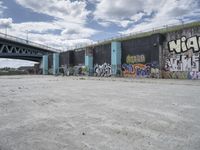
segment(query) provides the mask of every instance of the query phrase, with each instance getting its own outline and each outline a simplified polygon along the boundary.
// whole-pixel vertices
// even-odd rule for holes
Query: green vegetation
[[[29,73],[27,71],[17,70],[19,69],[4,67],[6,68],[0,68],[0,76],[5,75],[24,75]]]

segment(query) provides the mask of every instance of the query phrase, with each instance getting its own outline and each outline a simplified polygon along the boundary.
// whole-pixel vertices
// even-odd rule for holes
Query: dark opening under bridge
[[[0,33],[0,58],[20,59],[25,60],[40,62],[43,56],[44,55],[53,54],[51,53],[59,52],[59,50],[53,48],[40,44],[33,42],[20,38],[15,37],[10,35],[5,35],[7,34]]]

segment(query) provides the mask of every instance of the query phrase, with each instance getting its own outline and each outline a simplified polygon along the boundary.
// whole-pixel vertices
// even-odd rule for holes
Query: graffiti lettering
[[[184,71],[172,71],[174,72],[167,71],[163,71],[162,74],[162,78],[171,79],[200,79],[200,72],[198,71],[190,71],[192,72]]]
[[[200,72],[198,71],[192,71],[194,72],[190,72],[189,75],[189,79],[200,79]]]
[[[172,71],[174,72],[167,71],[163,71],[162,74],[162,78],[167,79],[188,79],[188,72],[180,71]]]
[[[104,65],[100,65],[96,64],[94,67],[94,72],[96,76],[101,77],[110,77],[112,74],[111,65],[106,63],[102,64]]]
[[[165,65],[165,69],[163,72],[163,76],[164,78],[183,79],[200,79],[199,74],[200,62],[199,64],[200,58],[200,37],[198,36],[194,36],[187,39],[186,37],[183,37],[174,41],[170,41],[168,44],[169,51],[171,52],[175,52],[177,54],[171,53],[166,57]]]
[[[79,66],[69,67],[66,66],[64,67],[59,68],[61,69],[61,73],[64,75],[70,76],[73,75],[75,76],[88,75],[88,68],[86,66],[80,65]]]
[[[85,66],[75,66],[73,67],[74,71],[74,75],[76,76],[85,75],[89,74],[87,72],[87,67]]]
[[[154,67],[153,66],[152,68],[150,64],[123,64],[122,67],[123,75],[126,77],[141,78],[139,77],[146,78],[151,77],[155,78],[159,78],[159,69]]]
[[[143,55],[138,55],[134,56],[128,55],[126,58],[126,63],[128,64],[141,63],[145,62],[145,56]]]
[[[168,48],[170,52],[174,52],[173,51],[178,54],[183,53],[181,52],[185,52],[191,49],[194,51],[192,52],[199,52],[200,50],[200,37],[194,36],[192,37],[191,37],[187,39],[185,38],[187,37],[182,37],[181,39],[173,40],[175,41],[170,41],[168,44]]]
[[[199,71],[199,53],[195,53],[193,54],[178,54],[173,56],[166,59],[165,65],[165,69],[169,71]]]

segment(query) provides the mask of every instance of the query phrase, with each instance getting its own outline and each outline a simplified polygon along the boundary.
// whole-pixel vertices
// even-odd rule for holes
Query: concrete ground
[[[147,79],[126,79],[104,78],[70,77],[36,76],[5,76],[0,78],[0,150],[200,150],[200,80],[169,80]]]

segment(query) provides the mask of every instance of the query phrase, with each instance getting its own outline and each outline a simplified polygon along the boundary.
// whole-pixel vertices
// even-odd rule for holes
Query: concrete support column
[[[43,75],[48,75],[48,55],[44,55],[42,61]]]
[[[115,42],[115,41],[111,43],[111,63],[112,71],[112,75],[117,75],[118,72],[116,71],[121,70],[121,54],[122,56],[121,52],[122,54],[121,47],[121,42]]]
[[[92,49],[87,49],[85,53],[85,65],[88,69],[89,76],[90,75],[94,74],[93,73],[93,53]]]
[[[53,56],[53,75],[58,75],[59,73],[59,53],[54,53]]]

